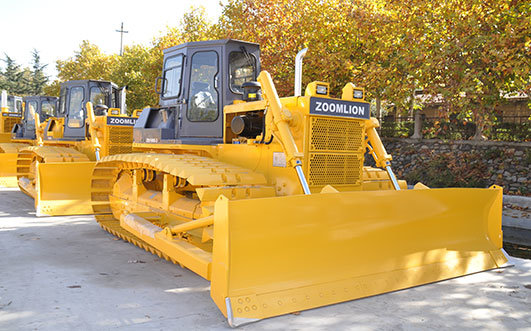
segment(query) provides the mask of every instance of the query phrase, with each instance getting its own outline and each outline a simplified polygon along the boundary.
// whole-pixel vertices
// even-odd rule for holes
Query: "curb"
[[[503,202],[506,203],[514,204],[522,207],[526,207],[531,208],[531,197],[512,195],[504,195],[503,198]]]

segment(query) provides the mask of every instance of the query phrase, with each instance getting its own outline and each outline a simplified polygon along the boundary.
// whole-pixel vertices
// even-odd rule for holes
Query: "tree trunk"
[[[421,131],[422,125],[420,114],[420,110],[417,108],[415,108],[415,90],[413,90],[413,92],[411,96],[410,111],[411,115],[414,116],[414,132],[412,136],[409,138],[416,139],[422,139],[422,135]]]
[[[422,121],[420,111],[419,109],[415,109],[414,112],[414,134],[410,137],[413,139],[423,139],[421,131],[422,125]]]
[[[487,140],[485,136],[483,136],[484,124],[484,120],[478,118],[476,121],[476,130],[474,135],[472,138],[472,140]]]

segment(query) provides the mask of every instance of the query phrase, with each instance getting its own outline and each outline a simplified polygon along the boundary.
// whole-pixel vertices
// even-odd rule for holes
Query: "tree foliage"
[[[47,84],[50,78],[44,74],[44,69],[47,65],[41,63],[40,56],[39,52],[35,49],[33,49],[32,54],[32,62],[31,75],[29,79],[26,78],[25,82],[28,87],[28,94],[35,95],[42,95],[44,88]]]
[[[0,71],[0,89],[6,89],[10,94],[23,95],[39,95],[43,93],[43,89],[45,88],[49,78],[44,72],[44,68],[48,65],[40,63],[40,54],[35,48],[32,52],[32,61],[31,68],[23,68],[12,58],[6,54],[4,59],[5,67],[4,71]]]
[[[446,111],[475,121],[480,129],[489,122],[495,106],[503,101],[505,94],[513,92],[531,93],[531,39],[530,2],[507,0],[452,0],[437,2],[429,2],[418,0],[295,0],[229,0],[223,5],[222,13],[217,22],[209,22],[204,7],[193,8],[184,14],[177,26],[168,28],[163,35],[153,39],[151,45],[126,47],[122,57],[104,54],[94,45],[84,41],[72,58],[56,62],[60,80],[75,79],[108,79],[129,87],[128,103],[132,109],[155,104],[158,99],[153,88],[154,80],[161,73],[163,49],[186,42],[213,39],[231,38],[255,42],[261,44],[261,67],[272,74],[280,95],[291,95],[293,90],[294,60],[296,53],[304,47],[310,48],[304,60],[303,85],[313,81],[330,82],[332,95],[339,96],[344,85],[351,81],[366,88],[369,97],[384,100],[398,110],[408,111],[422,106],[422,102],[414,98],[414,90],[423,90],[425,94],[443,99]]]
[[[293,92],[294,58],[298,51],[305,47],[310,48],[304,60],[305,65],[303,79],[304,84],[317,80],[330,82],[332,90],[336,92],[347,82],[351,76],[349,69],[351,65],[351,58],[356,55],[350,52],[347,57],[345,49],[352,49],[357,44],[354,27],[350,18],[350,13],[353,7],[352,2],[343,0],[308,1],[270,0],[259,1],[247,0],[242,1],[230,0],[225,6],[217,27],[218,36],[226,38],[234,38],[259,43],[261,47],[261,60],[262,68],[269,71],[272,75],[280,95],[289,95]]]

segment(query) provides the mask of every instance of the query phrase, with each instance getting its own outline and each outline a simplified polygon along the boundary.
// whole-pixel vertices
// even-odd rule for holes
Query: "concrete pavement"
[[[192,273],[111,236],[99,228],[92,216],[50,217],[36,218],[33,209],[33,201],[16,189],[0,189],[0,330],[195,330],[228,328],[225,319],[210,298],[208,282]],[[286,330],[354,329],[358,330],[469,329],[531,329],[531,260],[513,259],[514,267],[480,273],[429,285],[334,305],[269,319],[245,326],[241,330]]]

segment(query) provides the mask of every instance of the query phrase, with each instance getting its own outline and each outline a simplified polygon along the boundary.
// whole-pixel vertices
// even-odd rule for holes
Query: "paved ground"
[[[513,196],[504,196],[503,213],[503,229],[505,241],[519,245],[523,245],[527,247],[531,247],[531,197]],[[531,256],[531,250],[528,250],[529,252],[528,256]]]
[[[0,330],[105,330],[109,329],[162,330],[226,329],[228,324],[209,297],[209,283],[187,271],[112,237],[98,227],[92,217],[62,217],[34,218],[32,200],[16,190],[0,189]],[[406,330],[419,329],[531,329],[531,260],[514,259],[515,267],[476,274],[430,285],[354,301],[269,319],[239,328],[243,330],[328,329]]]

